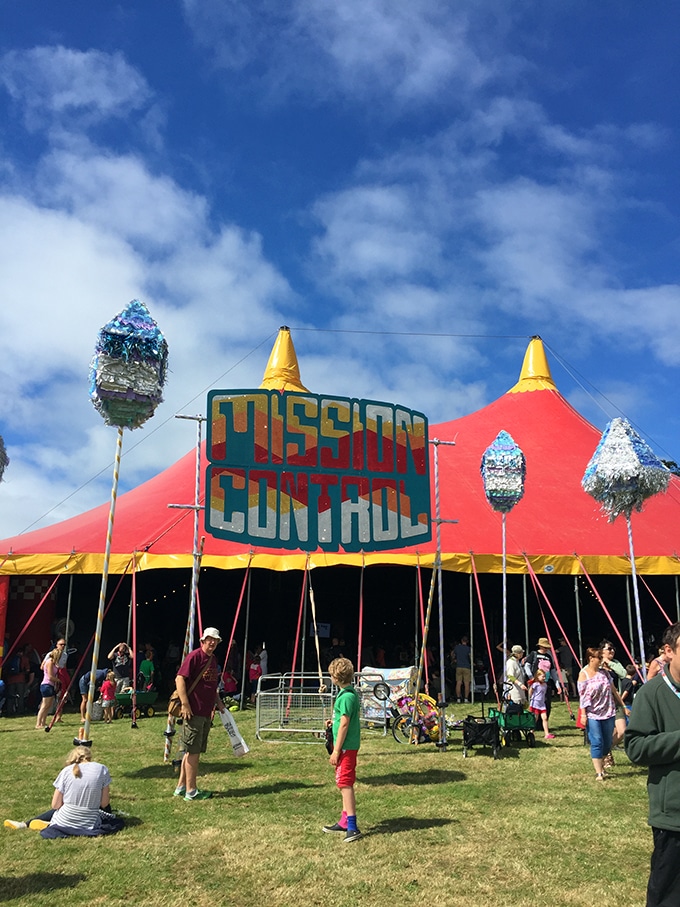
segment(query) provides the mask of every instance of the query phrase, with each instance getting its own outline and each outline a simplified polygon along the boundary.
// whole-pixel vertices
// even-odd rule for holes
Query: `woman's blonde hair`
[[[92,754],[89,747],[81,746],[77,746],[68,755],[65,762],[65,766],[73,765],[73,777],[81,777],[81,773],[79,765],[84,762],[90,762],[92,759]]]

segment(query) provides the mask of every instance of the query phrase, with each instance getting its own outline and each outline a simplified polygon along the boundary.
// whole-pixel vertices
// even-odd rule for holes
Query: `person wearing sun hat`
[[[519,645],[513,645],[506,663],[506,676],[507,684],[511,685],[508,690],[508,697],[510,701],[522,706],[526,703],[527,697],[527,687],[525,674],[521,663],[524,657],[524,649]]]
[[[558,672],[556,659],[551,650],[551,645],[548,637],[540,637],[537,642],[536,647],[527,657],[524,664],[525,676],[529,679],[533,679],[539,669],[544,671],[548,685],[548,689],[545,702],[546,712],[546,718],[550,718],[552,692],[554,688],[559,693],[561,689],[560,677]]]
[[[202,634],[199,647],[188,654],[180,666],[176,679],[176,687],[181,700],[182,734],[182,743],[184,751],[178,784],[173,794],[188,801],[209,799],[212,795],[211,791],[198,790],[196,781],[200,755],[206,752],[213,710],[226,711],[218,692],[219,668],[214,653],[221,640],[220,632],[214,627],[207,627]]]

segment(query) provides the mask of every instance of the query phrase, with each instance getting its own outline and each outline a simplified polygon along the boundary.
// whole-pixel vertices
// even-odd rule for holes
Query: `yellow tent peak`
[[[281,326],[268,361],[260,388],[284,391],[305,392],[309,393],[308,389],[302,386],[297,358],[288,326]]]
[[[543,344],[542,339],[537,335],[531,338],[525,354],[519,380],[507,393],[518,393],[545,389],[552,390],[558,390],[553,380]]]

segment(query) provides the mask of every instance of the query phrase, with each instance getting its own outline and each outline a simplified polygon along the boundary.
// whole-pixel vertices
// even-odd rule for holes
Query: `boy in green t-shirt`
[[[340,820],[333,825],[323,827],[323,832],[345,832],[344,842],[357,841],[362,835],[357,827],[354,785],[356,781],[356,768],[357,754],[360,744],[359,696],[352,683],[354,675],[354,666],[349,659],[341,657],[333,660],[328,668],[332,682],[340,688],[334,704],[333,731],[334,748],[329,761],[336,771],[336,784],[342,795],[342,812]]]

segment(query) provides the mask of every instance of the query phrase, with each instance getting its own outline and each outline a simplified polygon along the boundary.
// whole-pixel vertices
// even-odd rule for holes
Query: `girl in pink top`
[[[554,739],[555,735],[550,733],[547,716],[546,699],[548,688],[545,671],[539,668],[536,672],[532,680],[529,681],[530,707],[531,713],[535,715],[537,719],[541,718],[545,739]]]
[[[100,693],[102,701],[103,713],[105,723],[111,723],[113,719],[114,709],[116,702],[115,698],[116,690],[116,676],[113,671],[109,671],[101,686]]]

